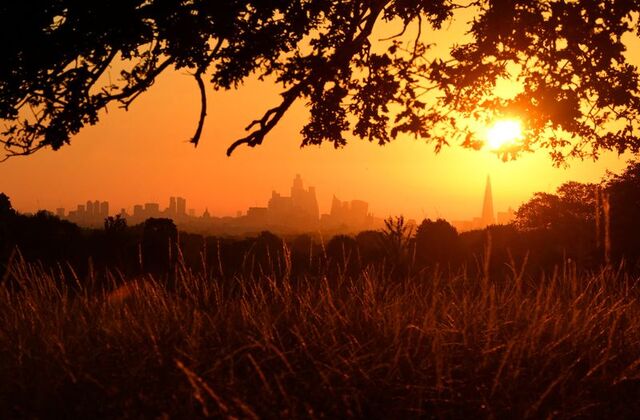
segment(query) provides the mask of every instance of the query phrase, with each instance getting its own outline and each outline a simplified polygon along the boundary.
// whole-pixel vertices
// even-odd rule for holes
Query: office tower
[[[293,182],[293,184],[291,188],[291,195],[292,197],[296,195],[296,192],[302,192],[304,191],[303,182],[300,174],[296,174],[296,176]]]
[[[109,203],[105,201],[100,204],[100,212],[101,218],[107,218],[109,215]]]
[[[89,200],[89,201],[86,202],[86,210],[85,217],[88,218],[92,218],[94,213],[93,202]]]
[[[305,191],[301,176],[297,174],[293,182],[291,193],[292,204],[300,218],[307,219],[303,222],[312,224],[318,221],[319,217],[319,209],[316,197],[315,187],[310,187]]]
[[[145,203],[144,210],[146,218],[151,217],[156,218],[159,216],[160,212],[160,205],[157,203]]]
[[[141,205],[134,205],[133,212],[133,217],[137,219],[139,218],[143,218],[144,217],[144,213],[143,206]]]
[[[483,206],[481,218],[481,222],[483,226],[486,226],[495,224],[495,219],[493,207],[491,184],[489,175],[487,175]]]
[[[340,200],[334,196],[332,202],[330,213],[322,216],[322,223],[325,228],[333,229],[340,228],[352,230],[364,229],[371,223],[372,219],[368,212],[368,203],[361,200],[353,200],[350,202]]]
[[[248,225],[254,227],[263,227],[267,225],[269,216],[268,212],[268,208],[264,207],[250,207],[247,212],[246,216],[246,220]]]
[[[177,213],[176,197],[170,197],[169,209],[169,216],[174,218]]]
[[[181,197],[177,197],[176,199],[177,205],[177,215],[180,216],[185,216],[186,214],[186,201],[185,199]]]
[[[366,220],[368,215],[368,203],[364,201],[360,200],[352,200],[350,208],[351,214],[351,218],[353,219],[353,223],[359,224]]]

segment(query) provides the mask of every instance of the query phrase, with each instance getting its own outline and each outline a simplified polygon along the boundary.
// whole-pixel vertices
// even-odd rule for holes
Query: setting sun
[[[489,147],[494,150],[503,148],[503,147],[511,145],[521,140],[523,136],[521,121],[514,119],[510,119],[508,120],[500,120],[496,122],[487,130],[486,137],[486,141]]]

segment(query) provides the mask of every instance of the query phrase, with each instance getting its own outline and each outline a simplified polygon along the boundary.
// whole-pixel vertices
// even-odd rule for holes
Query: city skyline
[[[177,195],[168,197],[166,208],[161,202],[146,202],[117,209],[110,206],[110,201],[91,200],[76,205],[74,209],[67,212],[65,208],[59,207],[50,212],[80,225],[90,227],[102,227],[105,217],[119,215],[133,224],[138,224],[149,218],[170,218],[180,226],[186,226],[196,231],[200,228],[210,228],[212,223],[223,223],[225,227],[235,231],[251,231],[269,227],[277,231],[314,231],[318,230],[351,231],[364,230],[371,227],[381,227],[383,218],[395,216],[391,214],[374,217],[367,201],[356,199],[342,201],[334,194],[327,212],[322,212],[318,203],[315,186],[304,187],[304,182],[300,174],[296,174],[287,197],[274,189],[264,206],[255,205],[242,210],[238,210],[234,216],[217,216],[207,207],[201,211],[187,206],[187,199]],[[508,224],[514,217],[514,211],[510,205],[505,211],[494,210],[491,175],[487,173],[481,211],[469,220],[459,220],[438,216],[432,219],[444,219],[451,223],[460,232],[476,229],[480,229],[493,224]],[[429,217],[409,218],[413,224]]]
[[[8,173],[6,192],[17,210],[30,214],[42,208],[55,209],[61,207],[68,209],[95,197],[94,191],[101,191],[100,197],[109,201],[113,211],[125,207],[130,213],[134,202],[162,202],[176,191],[189,198],[190,207],[201,213],[207,208],[212,215],[220,217],[237,215],[237,211],[262,204],[259,197],[269,196],[272,190],[285,190],[293,171],[301,172],[316,185],[319,204],[325,210],[330,207],[333,194],[344,197],[364,196],[376,214],[401,214],[414,219],[442,217],[457,220],[463,220],[477,216],[477,210],[470,204],[482,199],[484,176],[476,177],[462,172],[453,179],[436,183],[429,174],[408,180],[391,166],[380,173],[371,173],[361,164],[342,182],[311,167],[309,171],[296,167],[286,174],[269,172],[255,180],[240,174],[233,175],[233,182],[214,181],[208,184],[203,194],[200,183],[191,184],[179,178],[169,183],[162,179],[156,181],[135,178],[126,180],[128,191],[122,191],[110,182],[93,181],[82,188],[46,189],[35,195],[30,186],[35,180],[13,184],[13,173]],[[516,208],[536,192],[552,193],[564,182],[573,178],[582,182],[598,182],[605,176],[607,168],[606,162],[585,162],[565,169],[547,168],[530,180],[538,185],[520,181],[520,175],[530,169],[539,159],[532,155],[523,157],[521,161],[504,163],[491,156],[486,157],[487,163],[473,170],[492,174],[493,187],[496,192],[495,205],[499,208]],[[451,163],[449,156],[461,153],[470,155],[477,152],[446,150],[436,157],[429,150],[415,156],[405,168],[414,173],[420,169],[419,160],[426,155],[426,164],[435,172]],[[343,155],[356,153],[346,150],[335,154],[339,165],[352,159]],[[388,145],[388,155],[393,155],[395,150],[400,151],[400,146]],[[313,149],[303,149],[300,154],[316,154]],[[464,169],[455,167],[450,173],[456,174]],[[388,194],[389,199],[382,199],[381,194]],[[415,143],[415,150],[424,148]],[[387,149],[379,151],[381,158]],[[561,179],[551,174],[562,174]],[[370,144],[362,147],[378,147]]]
[[[108,201],[89,200],[84,204],[77,204],[74,209],[67,212],[65,208],[59,207],[54,210],[56,215],[82,226],[95,228],[103,225],[106,217],[118,215],[133,225],[142,223],[149,218],[169,218],[186,231],[201,232],[249,233],[268,229],[277,232],[311,232],[318,231],[353,232],[382,227],[382,218],[376,218],[369,211],[369,203],[358,199],[342,201],[334,195],[328,213],[321,213],[317,200],[315,187],[311,186],[305,188],[301,175],[297,174],[294,179],[288,196],[274,190],[265,206],[253,206],[237,212],[235,217],[229,216],[218,217],[212,216],[207,207],[201,214],[194,209],[187,207],[187,199],[180,196],[169,196],[167,208],[157,202],[147,202],[140,204],[134,204],[128,209],[122,208],[118,211],[109,212],[110,205]]]

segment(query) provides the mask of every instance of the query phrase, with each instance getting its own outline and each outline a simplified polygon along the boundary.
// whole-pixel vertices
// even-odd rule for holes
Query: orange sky
[[[306,120],[304,103],[298,102],[268,137],[262,146],[253,149],[241,147],[229,158],[224,154],[228,145],[244,134],[243,127],[278,102],[278,88],[272,84],[250,80],[238,91],[209,93],[209,113],[200,145],[196,150],[188,142],[194,131],[199,111],[199,101],[196,83],[186,73],[172,72],[163,75],[147,94],[141,96],[127,112],[112,107],[95,127],[86,128],[72,140],[72,144],[56,152],[46,150],[25,158],[14,158],[0,165],[0,190],[9,195],[15,208],[21,211],[33,211],[40,208],[73,207],[80,202],[97,199],[110,201],[112,212],[143,202],[159,202],[165,207],[171,194],[187,197],[187,208],[195,208],[199,214],[207,207],[212,215],[231,215],[250,206],[265,205],[273,189],[287,194],[294,175],[300,172],[306,184],[316,186],[321,212],[328,212],[332,195],[342,199],[362,199],[368,201],[375,216],[402,214],[415,219],[442,217],[450,219],[467,219],[480,214],[486,174],[492,177],[495,209],[499,211],[511,206],[515,208],[537,191],[552,191],[565,181],[574,180],[585,182],[600,180],[607,169],[617,171],[625,166],[625,161],[614,154],[604,155],[597,163],[572,161],[569,169],[554,169],[546,153],[529,154],[514,162],[504,163],[487,151],[470,151],[451,146],[435,156],[432,146],[411,138],[402,138],[383,147],[354,139],[345,149],[336,150],[330,145],[300,149],[300,130]],[[639,48],[633,45],[630,56],[635,60]],[[447,34],[459,32],[454,26]]]

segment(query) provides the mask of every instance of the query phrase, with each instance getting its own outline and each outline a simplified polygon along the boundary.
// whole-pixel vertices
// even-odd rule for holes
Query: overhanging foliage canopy
[[[523,120],[527,134],[522,143],[501,151],[507,157],[536,146],[549,149],[555,162],[561,162],[568,156],[598,156],[599,150],[639,151],[638,118],[639,106],[638,71],[625,54],[625,41],[638,36],[639,0],[479,0],[475,1],[419,0],[27,0],[0,2],[0,117],[4,124],[0,138],[7,156],[29,154],[45,147],[61,148],[84,126],[97,123],[101,110],[114,103],[126,108],[167,69],[189,69],[201,90],[202,110],[192,143],[199,141],[206,112],[206,79],[217,89],[230,89],[252,75],[273,78],[282,88],[281,101],[248,126],[247,135],[229,146],[229,155],[238,145],[258,146],[296,100],[306,101],[311,117],[302,130],[302,145],[332,142],[336,147],[344,145],[349,134],[385,145],[400,133],[410,133],[433,143],[437,150],[455,140],[470,148],[480,144],[466,120],[485,122],[498,115],[516,115]],[[469,42],[454,45],[447,56],[430,56],[428,45],[441,40],[429,38],[434,31],[459,16],[462,8],[471,17]],[[422,35],[408,40],[402,34],[382,41],[371,34],[383,22],[395,22]],[[519,89],[509,97],[496,96],[496,84],[507,78]],[[115,78],[110,72],[116,62],[125,69]]]

